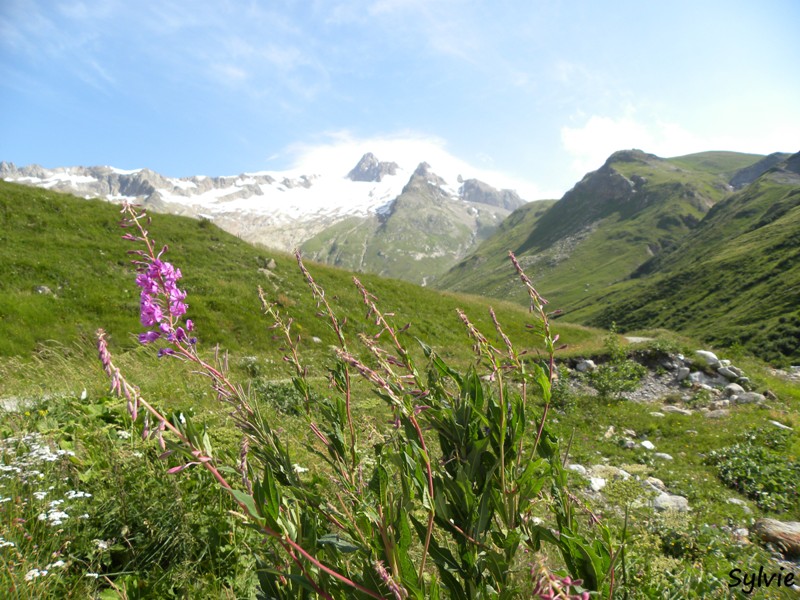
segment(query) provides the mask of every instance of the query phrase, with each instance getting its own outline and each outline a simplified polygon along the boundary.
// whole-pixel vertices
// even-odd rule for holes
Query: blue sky
[[[56,166],[105,164],[127,169],[147,167],[169,176],[223,175],[262,170],[280,170],[301,164],[321,148],[334,153],[375,145],[390,153],[391,142],[407,141],[448,153],[476,167],[501,174],[528,198],[560,196],[588,171],[598,168],[612,150],[635,147],[666,157],[704,150],[730,150],[759,153],[800,151],[800,3],[795,0],[709,1],[369,0],[194,0],[106,0],[90,1],[1,0],[0,5],[0,160]]]

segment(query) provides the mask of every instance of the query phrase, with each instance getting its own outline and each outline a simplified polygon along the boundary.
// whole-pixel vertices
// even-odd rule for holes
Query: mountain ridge
[[[459,175],[449,182],[423,161],[411,172],[390,161],[381,161],[373,154],[367,151],[348,173],[330,174],[299,173],[294,171],[245,173],[236,176],[171,178],[147,169],[124,170],[111,167],[65,167],[48,170],[36,164],[18,168],[12,163],[0,162],[0,179],[91,197],[99,197],[111,202],[134,201],[156,211],[211,220],[227,231],[248,241],[289,252],[320,236],[339,238],[358,224],[358,236],[378,234],[376,226],[386,221],[398,199],[417,193],[440,208],[425,207],[425,211],[440,223],[444,219],[465,224],[470,231],[461,231],[455,244],[448,242],[446,252],[439,249],[435,243],[414,251],[414,256],[431,252],[430,260],[414,263],[419,272],[393,262],[381,265],[374,259],[368,268],[374,271],[419,282],[438,275],[473,248],[511,209],[525,202],[512,190],[499,190],[477,179],[464,179]],[[319,250],[314,257],[324,261],[329,254],[336,264],[347,264],[358,270],[365,268],[365,262],[353,256],[336,258],[341,252]],[[472,211],[492,213],[488,220],[471,219],[463,215]],[[451,262],[438,260],[443,252],[452,256]],[[423,179],[431,189],[422,189],[417,179]],[[388,246],[379,250],[390,251]]]
[[[664,159],[635,150],[614,153],[600,169],[586,175],[576,186],[536,218],[503,224],[491,237],[437,282],[446,289],[526,301],[513,287],[513,280],[496,270],[508,250],[514,250],[543,295],[570,320],[607,328],[614,322],[623,330],[661,327],[679,331],[725,345],[740,344],[772,361],[800,360],[800,294],[800,200],[800,154],[775,153],[768,156],[709,153]]]

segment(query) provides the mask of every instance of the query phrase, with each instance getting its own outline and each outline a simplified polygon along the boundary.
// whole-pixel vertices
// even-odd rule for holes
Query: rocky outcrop
[[[347,178],[353,181],[368,182],[380,182],[387,175],[395,175],[399,166],[394,162],[380,162],[371,152],[364,154],[355,167],[348,173]]]
[[[459,194],[462,200],[493,206],[497,206],[509,210],[515,210],[525,203],[515,191],[506,189],[499,190],[477,179],[468,179],[464,180],[459,190]]]

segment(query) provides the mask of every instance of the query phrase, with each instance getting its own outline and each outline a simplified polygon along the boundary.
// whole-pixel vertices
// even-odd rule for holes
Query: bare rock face
[[[761,518],[756,521],[751,530],[751,532],[757,535],[763,542],[774,544],[786,556],[800,557],[800,522],[784,522],[773,519],[765,518]]]
[[[520,207],[525,203],[515,191],[506,189],[499,190],[477,179],[468,179],[463,182],[459,191],[461,198],[466,201],[493,206],[497,206],[509,210],[513,210]]]
[[[373,182],[380,182],[385,175],[395,175],[399,166],[393,162],[380,162],[373,154],[368,152],[361,158],[356,166],[348,173],[347,177],[352,181]]]

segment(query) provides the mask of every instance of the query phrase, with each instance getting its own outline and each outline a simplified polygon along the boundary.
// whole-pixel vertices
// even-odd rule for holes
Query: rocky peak
[[[351,181],[372,182],[380,182],[385,175],[395,175],[399,166],[393,162],[380,162],[374,154],[369,152],[364,154],[355,167],[349,172],[347,176]]]
[[[506,189],[499,190],[477,179],[463,180],[459,192],[461,199],[465,201],[500,207],[510,210],[514,210],[522,206],[525,202],[515,191]]]
[[[446,185],[446,181],[431,170],[431,166],[426,162],[421,162],[414,172],[411,179],[417,178],[422,179],[431,184],[439,186]]]
[[[608,158],[604,166],[610,166],[614,163],[623,162],[644,162],[659,161],[664,160],[655,155],[646,153],[638,149],[630,149],[615,152]]]

